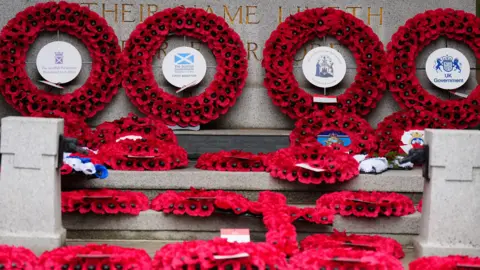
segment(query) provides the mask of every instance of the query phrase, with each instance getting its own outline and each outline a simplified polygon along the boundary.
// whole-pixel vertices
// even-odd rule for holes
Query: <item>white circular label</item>
[[[188,47],[179,47],[169,52],[164,59],[162,66],[163,74],[167,81],[174,86],[181,88],[194,86],[201,82],[205,76],[207,67],[205,58],[198,50]]]
[[[44,79],[55,84],[62,84],[67,83],[75,79],[80,73],[82,66],[82,59],[80,53],[74,46],[69,43],[61,41],[57,41],[48,44],[43,47],[38,54],[36,60],[37,70]]]
[[[307,80],[314,85],[323,88],[333,87],[341,82],[345,76],[346,72],[346,62],[342,55],[337,51],[329,47],[318,47],[309,51],[303,60],[302,67],[303,72]]]
[[[466,56],[457,50],[449,48],[443,48],[435,51],[428,57],[426,64],[426,72],[429,79],[434,85],[442,89],[449,90],[457,89],[466,83],[470,75],[470,65]]]
[[[425,141],[424,134],[425,134],[424,130],[406,130],[408,131],[404,131],[404,133],[401,138],[402,145],[400,145],[401,148],[404,152],[408,154],[411,149],[417,148],[421,148],[425,145]]]

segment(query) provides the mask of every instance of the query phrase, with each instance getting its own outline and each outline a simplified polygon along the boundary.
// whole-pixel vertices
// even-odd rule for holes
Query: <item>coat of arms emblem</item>
[[[55,52],[55,64],[63,64],[64,57],[63,52]]]
[[[316,66],[316,72],[315,76],[317,77],[326,78],[334,77],[334,64],[332,60],[329,56],[321,56],[318,60]]]
[[[460,60],[458,58],[454,58],[450,56],[447,55],[436,59],[435,68],[436,72],[444,72],[449,73],[454,71],[458,71],[460,73],[462,72]]]

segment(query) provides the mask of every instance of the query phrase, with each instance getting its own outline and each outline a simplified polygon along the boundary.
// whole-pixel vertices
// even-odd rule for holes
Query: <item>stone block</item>
[[[425,183],[423,207],[423,213],[421,221],[420,235],[414,243],[418,256],[430,256],[435,255],[442,256],[452,254],[476,255],[480,254],[480,236],[477,228],[480,218],[476,204],[472,201],[480,191],[480,131],[440,130],[426,130],[426,141],[429,146],[430,152],[429,168],[428,172],[429,178]]]
[[[58,247],[64,243],[66,233],[62,226],[61,219],[61,199],[60,176],[58,165],[59,136],[63,133],[63,119],[49,119],[26,117],[8,117],[3,119],[1,128],[2,132],[1,144],[2,164],[0,188],[0,214],[0,243],[19,246],[24,246],[31,249],[38,254],[44,251]]]

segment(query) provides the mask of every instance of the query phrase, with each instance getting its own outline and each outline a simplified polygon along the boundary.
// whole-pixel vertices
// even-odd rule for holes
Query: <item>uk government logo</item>
[[[201,80],[206,76],[206,61],[202,54],[197,50],[190,47],[179,47],[168,53],[164,59],[162,66],[164,76],[168,82],[174,86],[181,88],[187,86],[193,86],[201,82]]]
[[[303,61],[302,68],[305,78],[311,83],[317,87],[326,88],[332,87],[340,83],[343,79],[346,73],[346,63],[342,55],[337,51],[329,47],[317,47],[308,52]]]
[[[426,67],[427,76],[434,85],[442,89],[449,90],[454,90],[459,88],[467,82],[470,74],[470,66],[468,61],[462,53],[454,49],[448,48],[443,48],[432,53],[427,60]]]

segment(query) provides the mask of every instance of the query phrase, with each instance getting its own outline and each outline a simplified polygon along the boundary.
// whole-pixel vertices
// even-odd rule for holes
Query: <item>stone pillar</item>
[[[426,130],[425,138],[429,148],[428,178],[425,182],[423,205],[419,237],[414,240],[415,251],[417,256],[444,256],[457,254],[461,255],[480,256],[480,250],[480,131],[474,130]]]
[[[63,119],[59,119],[24,117],[7,117],[2,119],[1,132],[1,150],[2,156],[0,186],[0,243],[9,245],[24,246],[39,254],[47,250],[53,249],[63,245],[65,241],[66,231],[62,226],[61,211],[61,191],[60,172],[58,166],[59,137],[63,132]]]

